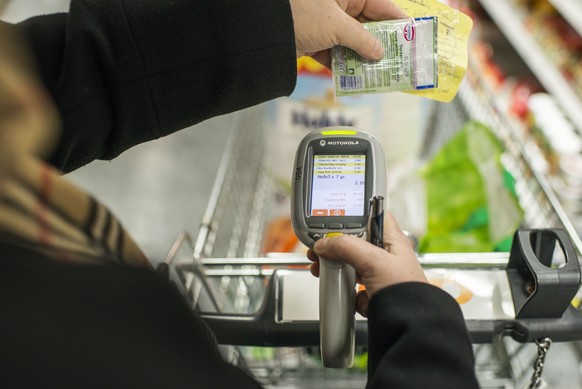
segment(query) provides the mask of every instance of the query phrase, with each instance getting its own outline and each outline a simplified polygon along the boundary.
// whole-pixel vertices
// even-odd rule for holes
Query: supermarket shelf
[[[550,0],[550,2],[554,7],[569,23],[578,33],[578,34],[582,36],[582,26],[581,22],[582,18],[582,0]]]
[[[524,27],[522,15],[511,2],[494,0],[480,0],[482,5],[504,34],[547,91],[554,96],[566,114],[578,130],[582,132],[582,101],[561,73],[557,67],[546,54],[541,47],[533,38],[528,30]],[[574,0],[569,0],[568,3],[574,3]],[[567,3],[563,0],[561,2]]]
[[[530,227],[539,228],[561,224],[568,233],[580,256],[582,253],[582,241],[578,234],[576,229],[557,197],[545,175],[532,167],[536,165],[530,158],[530,154],[524,147],[521,132],[516,123],[507,116],[504,109],[500,106],[486,83],[479,75],[479,71],[471,71],[471,77],[466,77],[459,90],[458,98],[462,101],[469,116],[476,120],[486,123],[493,129],[497,129],[497,136],[503,139],[506,150],[514,155],[514,162],[505,161],[510,172],[517,176],[527,177],[532,180],[525,180],[517,186],[526,185],[522,189],[516,188],[518,192],[523,190],[521,204],[523,209],[536,208],[535,204],[544,200],[547,204],[539,208],[537,212],[526,214],[527,223]],[[524,170],[518,166],[517,160],[524,162],[528,169]],[[550,208],[552,215],[547,214],[538,219],[542,214]],[[531,185],[536,188],[523,189]],[[558,220],[553,220],[554,215]]]

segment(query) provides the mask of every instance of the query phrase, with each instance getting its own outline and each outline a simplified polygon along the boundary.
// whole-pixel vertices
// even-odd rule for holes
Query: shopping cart
[[[247,370],[267,387],[351,388],[364,387],[366,379],[365,350],[367,336],[366,321],[356,321],[357,354],[353,369],[324,369],[319,358],[319,330],[317,321],[301,319],[288,319],[284,306],[293,290],[288,288],[296,282],[306,283],[307,261],[303,255],[291,254],[260,255],[266,221],[269,217],[273,186],[272,177],[265,173],[268,162],[265,152],[264,105],[242,112],[227,145],[217,176],[210,200],[195,241],[184,234],[178,239],[165,261],[170,267],[174,280],[188,300],[214,330],[227,360]],[[504,167],[513,175],[520,204],[525,212],[523,227],[530,229],[558,228],[562,240],[567,241],[568,261],[543,267],[541,281],[549,277],[550,289],[556,287],[550,279],[578,272],[578,280],[574,274],[574,291],[578,290],[579,274],[578,256],[582,251],[582,244],[573,226],[544,176],[532,169],[532,162],[523,146],[522,135],[495,104],[494,97],[471,72],[465,79],[457,97],[450,104],[433,103],[421,157],[427,159],[432,155],[470,119],[481,121],[493,129],[504,146]],[[537,308],[524,309],[523,301],[516,303],[514,315],[503,319],[468,319],[467,324],[474,343],[478,378],[482,387],[499,388],[521,387],[539,376],[549,339],[560,342],[582,339],[582,314],[567,301],[564,307],[565,313],[560,317],[536,317]],[[427,254],[419,257],[425,269],[463,269],[508,274],[508,253],[473,253],[469,254]],[[524,261],[515,266],[517,276],[523,276]],[[571,297],[572,285],[564,292],[565,280],[561,288],[565,295]],[[533,233],[525,232],[524,240],[531,241]],[[538,235],[540,242],[548,237],[548,232]],[[547,290],[542,281],[538,289]]]

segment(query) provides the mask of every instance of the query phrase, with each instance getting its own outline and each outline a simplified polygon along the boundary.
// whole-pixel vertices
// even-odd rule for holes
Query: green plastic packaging
[[[519,204],[515,193],[513,177],[505,170],[501,162],[502,146],[488,127],[478,122],[468,122],[427,164],[420,172],[426,185],[428,207],[428,221],[427,232],[420,242],[419,252],[476,252],[509,251],[513,235],[523,220],[523,211]]]

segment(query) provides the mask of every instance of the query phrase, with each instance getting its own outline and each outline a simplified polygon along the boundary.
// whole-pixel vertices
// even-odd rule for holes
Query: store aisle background
[[[96,161],[68,175],[68,177],[95,195],[100,201],[108,206],[121,220],[151,261],[155,263],[163,260],[177,236],[182,231],[188,232],[194,239],[197,235],[200,221],[206,208],[227,137],[230,131],[231,116],[225,116],[194,126],[168,137],[137,146],[112,161]]]

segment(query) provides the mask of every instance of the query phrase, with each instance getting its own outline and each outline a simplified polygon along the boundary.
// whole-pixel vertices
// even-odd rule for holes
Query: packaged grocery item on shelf
[[[478,66],[482,79],[487,83],[490,88],[496,92],[504,86],[508,77],[506,73],[496,61],[494,57],[494,50],[492,45],[487,42],[478,41],[471,45],[471,49],[472,61]]]
[[[526,121],[529,114],[528,104],[531,96],[536,93],[540,93],[542,88],[539,84],[530,79],[522,80],[516,81],[515,86],[513,87],[510,99],[509,113],[515,116],[522,121]]]
[[[582,152],[582,140],[581,136],[567,118],[553,97],[546,93],[536,93],[531,95],[528,101],[529,117],[529,128],[538,145],[543,152],[550,166],[549,174],[554,174],[558,171],[560,158],[564,156],[575,154]]]
[[[579,234],[582,233],[582,153],[575,153],[561,156],[558,163],[559,169],[556,175],[550,179],[551,184],[561,204],[573,223]]]
[[[557,12],[552,4],[549,0],[540,0],[536,1],[522,1],[518,2],[525,14],[525,26],[547,55],[560,71],[566,80],[571,83],[575,92],[582,100],[582,38],[575,28],[569,24],[559,12]]]

